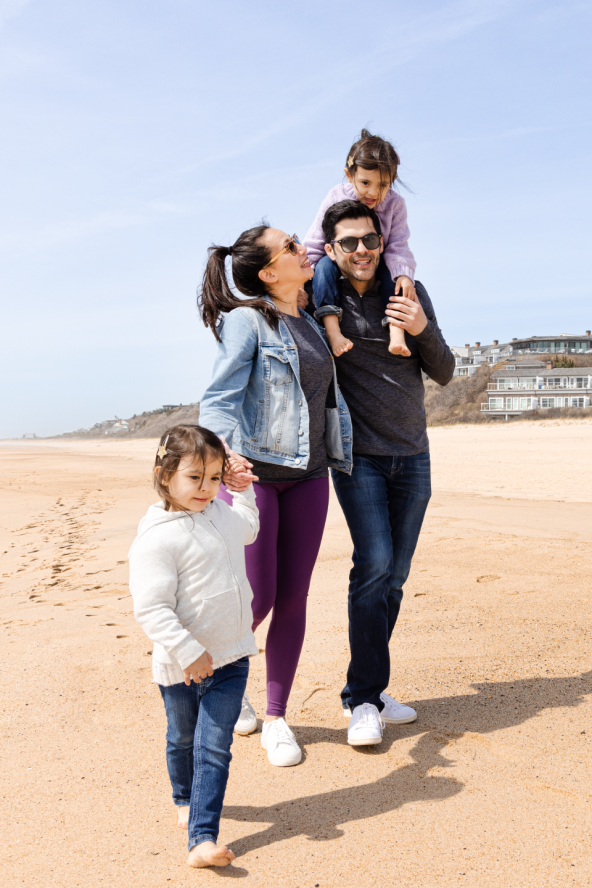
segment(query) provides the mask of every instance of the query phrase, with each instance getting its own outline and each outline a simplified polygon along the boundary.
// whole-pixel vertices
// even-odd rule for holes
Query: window
[[[523,389],[530,389],[535,388],[536,380],[535,378],[521,378],[519,381],[519,387]]]
[[[503,409],[503,398],[489,398],[489,409],[494,410]]]
[[[541,398],[541,407],[544,408],[554,408],[555,406],[555,398]]]
[[[512,398],[506,398],[506,409],[512,409]]]
[[[520,409],[531,409],[532,402],[532,398],[520,398]]]
[[[579,378],[575,378],[576,388],[584,388],[585,386],[585,378],[583,377],[577,377]]]
[[[571,398],[571,406],[574,407],[579,407],[583,408],[584,406],[584,398]]]
[[[465,369],[459,369],[459,376],[468,376],[468,369],[464,368]]]

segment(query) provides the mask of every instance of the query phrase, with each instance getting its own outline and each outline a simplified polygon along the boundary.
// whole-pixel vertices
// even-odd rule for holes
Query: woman
[[[348,411],[337,386],[333,359],[320,326],[297,306],[299,289],[314,275],[304,246],[281,231],[262,225],[244,232],[231,247],[211,247],[198,302],[202,318],[219,342],[212,380],[200,404],[200,424],[216,432],[243,457],[242,464],[256,474],[255,490],[260,516],[260,532],[256,542],[246,549],[247,573],[253,592],[253,630],[273,611],[266,642],[267,708],[261,742],[274,766],[298,765],[302,753],[284,717],[305,634],[306,599],[325,524],[329,497],[328,466],[351,473],[351,424]],[[256,715],[246,696],[236,732],[249,734],[257,728]],[[230,289],[225,270],[225,258],[231,256],[234,285],[247,299],[237,298]]]

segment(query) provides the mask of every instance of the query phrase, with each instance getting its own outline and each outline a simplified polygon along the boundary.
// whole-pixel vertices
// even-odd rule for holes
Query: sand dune
[[[174,825],[164,754],[164,716],[158,691],[150,682],[150,644],[133,621],[125,560],[139,519],[154,496],[149,480],[154,440],[0,442],[0,628],[3,640],[0,726],[2,749],[2,885],[143,888],[216,884],[222,878],[243,878],[248,886],[363,888],[370,886],[582,886],[592,884],[591,831],[592,656],[591,652],[592,482],[592,421],[431,428],[434,493],[392,645],[392,694],[419,709],[417,724],[386,730],[383,745],[365,750],[348,747],[338,698],[348,658],[346,594],[350,544],[346,526],[334,500],[311,590],[308,632],[287,717],[306,753],[299,768],[273,770],[259,744],[260,734],[236,739],[221,836],[238,858],[225,872],[186,870],[184,838]],[[263,713],[264,662],[254,660],[249,691],[258,712]]]

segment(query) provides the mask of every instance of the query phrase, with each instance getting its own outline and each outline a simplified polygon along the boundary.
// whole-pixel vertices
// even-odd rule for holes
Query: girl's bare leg
[[[403,329],[391,323],[389,325],[390,337],[390,341],[388,349],[390,353],[402,356],[410,356],[411,353],[405,342],[405,337]]]
[[[353,343],[348,339],[342,335],[339,324],[339,318],[335,315],[327,315],[322,318],[326,333],[334,355],[338,357],[353,347]]]

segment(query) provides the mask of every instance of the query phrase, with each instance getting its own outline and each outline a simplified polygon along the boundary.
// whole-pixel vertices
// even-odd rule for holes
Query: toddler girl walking
[[[376,211],[380,221],[384,243],[384,251],[378,271],[385,308],[392,293],[416,300],[414,277],[416,265],[413,255],[408,246],[409,233],[405,200],[392,188],[398,176],[399,155],[389,142],[363,128],[359,139],[352,145],[347,156],[345,171],[348,183],[336,185],[322,202],[316,217],[304,240],[309,259],[315,271],[312,287],[316,309],[315,317],[323,322],[334,355],[339,356],[353,347],[353,343],[341,334],[339,322],[342,312],[339,306],[339,267],[326,254],[322,226],[323,217],[330,206],[345,199],[356,199]],[[390,353],[409,357],[410,352],[405,342],[404,330],[390,323]],[[339,244],[344,252],[356,252],[360,241],[354,238],[346,238]],[[366,235],[364,242],[365,249],[377,249],[381,243],[378,235]],[[385,316],[383,324],[388,325],[390,320]]]
[[[231,850],[217,844],[220,818],[228,777],[234,726],[239,716],[249,670],[249,656],[259,653],[252,630],[251,589],[246,575],[244,546],[255,541],[260,525],[252,485],[241,493],[232,492],[232,507],[216,497],[226,469],[226,456],[223,444],[213,432],[198,426],[178,425],[161,437],[154,468],[154,485],[162,500],[147,510],[130,551],[130,585],[136,619],[154,645],[152,660],[153,676],[163,698],[167,718],[166,759],[180,826],[188,829],[189,866],[225,866],[235,858]]]

